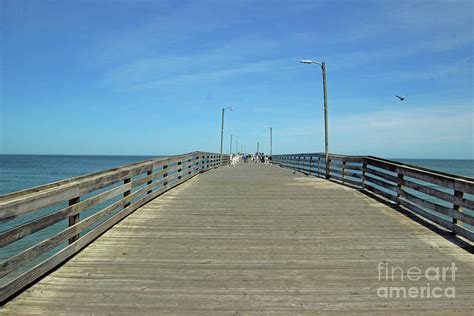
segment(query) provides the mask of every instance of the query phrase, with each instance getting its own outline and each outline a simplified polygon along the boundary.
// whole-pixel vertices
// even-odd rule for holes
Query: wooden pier
[[[346,311],[366,313],[472,313],[474,306],[474,263],[469,232],[458,219],[469,221],[470,215],[462,210],[473,203],[466,197],[474,187],[470,178],[443,179],[445,187],[453,186],[452,221],[440,217],[439,224],[421,216],[423,211],[415,212],[403,206],[405,196],[403,189],[410,181],[396,175],[412,167],[399,165],[391,168],[386,178],[403,181],[403,186],[394,183],[390,188],[397,191],[388,199],[390,191],[382,190],[384,161],[376,159],[332,156],[333,165],[328,168],[306,154],[295,156],[275,156],[274,165],[247,163],[228,168],[226,159],[208,153],[193,153],[165,160],[150,161],[124,168],[0,198],[0,218],[6,218],[49,205],[53,196],[61,193],[61,199],[70,201],[77,195],[120,181],[120,185],[83,200],[78,198],[59,215],[48,215],[0,233],[2,246],[12,243],[60,219],[69,218],[69,231],[60,236],[70,244],[35,266],[19,272],[2,287],[2,298],[6,304],[0,310],[4,314],[195,314],[209,315],[262,314],[311,314],[315,312]],[[79,234],[79,225],[87,220],[76,217],[82,210],[111,196],[112,192],[123,196],[117,204],[121,211],[87,233]],[[440,297],[428,296],[386,297],[380,288],[390,287],[419,289],[428,287],[455,288],[455,298],[444,294]],[[2,275],[14,274],[17,268],[53,247],[50,237],[42,247],[30,248],[1,263]],[[446,280],[428,280],[424,275],[417,280],[408,279],[407,271],[414,266],[422,271],[451,267],[455,263],[455,281],[448,272]],[[386,279],[385,270],[393,267],[404,273],[395,273],[395,279]],[[367,162],[379,165],[372,169],[376,177],[368,175]],[[451,177],[440,173],[431,176],[438,179]],[[419,175],[429,171],[418,169]]]

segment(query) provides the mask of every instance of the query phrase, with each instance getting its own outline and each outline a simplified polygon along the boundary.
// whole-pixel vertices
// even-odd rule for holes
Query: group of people
[[[235,154],[231,154],[230,159],[230,166],[234,166],[240,162],[241,160],[244,164],[245,163],[251,162],[258,163],[270,164],[271,158],[271,156],[266,155],[263,153],[256,152],[258,153],[252,154],[243,154],[239,153]]]

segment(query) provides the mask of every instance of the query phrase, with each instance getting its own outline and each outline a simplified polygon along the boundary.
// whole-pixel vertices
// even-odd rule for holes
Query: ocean
[[[474,178],[474,160],[460,159],[453,160],[445,159],[409,159],[389,158],[389,160],[399,161],[400,162],[422,167],[430,169],[453,174],[457,175],[470,177]]]
[[[0,195],[1,195],[45,184],[73,177],[101,171],[120,166],[149,159],[157,156],[91,156],[69,155],[0,155]]]

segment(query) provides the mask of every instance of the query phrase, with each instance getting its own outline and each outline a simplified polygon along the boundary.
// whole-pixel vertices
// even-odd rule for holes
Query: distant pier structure
[[[314,153],[274,155],[270,165],[250,162],[229,166],[229,156],[204,152],[194,152],[182,155],[149,160],[0,196],[0,311],[7,314],[156,313],[217,315],[241,313],[308,314],[316,312],[349,311],[389,313],[473,313],[474,260],[472,256],[474,236],[474,179],[440,172],[370,156],[343,156]]]

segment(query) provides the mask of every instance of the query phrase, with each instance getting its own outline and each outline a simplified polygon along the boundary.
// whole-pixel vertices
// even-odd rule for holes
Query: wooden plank
[[[366,174],[365,179],[367,181],[374,184],[384,188],[387,189],[388,189],[396,193],[400,193],[400,191],[396,184],[394,185],[375,178],[371,176],[368,174]]]
[[[434,188],[430,187],[404,179],[402,182],[402,185],[408,188],[410,188],[418,191],[432,196],[438,198],[447,202],[452,203],[454,202],[454,195],[438,190]]]
[[[348,183],[352,185],[357,187],[361,187],[362,186],[362,182],[352,180],[347,178],[343,178],[338,176],[331,175],[330,179],[333,179],[338,181],[344,184],[347,183]],[[343,181],[344,179],[344,183]]]
[[[454,233],[463,237],[471,241],[474,241],[474,233],[460,226],[456,225],[454,225],[453,230]]]
[[[394,164],[391,164],[386,162],[379,159],[374,158],[370,157],[367,157],[364,159],[367,164],[368,167],[372,166],[389,171],[397,173],[396,172],[397,168],[396,167]],[[368,168],[367,171],[371,169],[369,168]]]
[[[369,168],[368,168],[365,170],[367,174],[368,173],[392,182],[396,184],[398,183],[398,179],[397,176],[392,175],[376,170]]]
[[[434,214],[429,212],[422,209],[416,205],[404,200],[400,200],[400,205],[401,205],[412,211],[433,222],[453,232],[454,226],[451,222],[441,218],[441,217],[437,216]]]
[[[0,234],[0,247],[2,247],[47,227],[67,218],[68,217],[79,213],[84,210],[104,202],[126,191],[131,189],[131,184],[126,184],[106,191],[75,204],[62,209],[55,212],[27,222],[16,227],[10,229],[1,233]]]
[[[439,185],[443,187],[454,189],[454,179],[449,178],[442,176],[436,174],[431,172],[424,172],[426,171],[421,172],[415,169],[402,167],[397,167],[397,172],[406,176],[412,177],[412,178]]]
[[[381,190],[367,183],[365,183],[364,187],[365,189],[383,197],[390,200],[394,202],[397,202],[397,198],[396,195],[391,194],[387,192]]]
[[[349,156],[339,155],[329,154],[329,159],[332,160],[337,160],[349,162],[358,162],[362,163],[364,157],[360,156]],[[325,157],[323,154],[321,157]]]
[[[460,179],[455,179],[454,190],[457,190],[465,193],[472,194],[474,195],[474,181],[467,181]]]
[[[419,205],[419,206],[427,208],[435,212],[437,212],[452,217],[453,213],[453,210],[445,206],[440,205],[426,200],[418,197],[408,192],[403,190],[401,194],[401,197]]]

